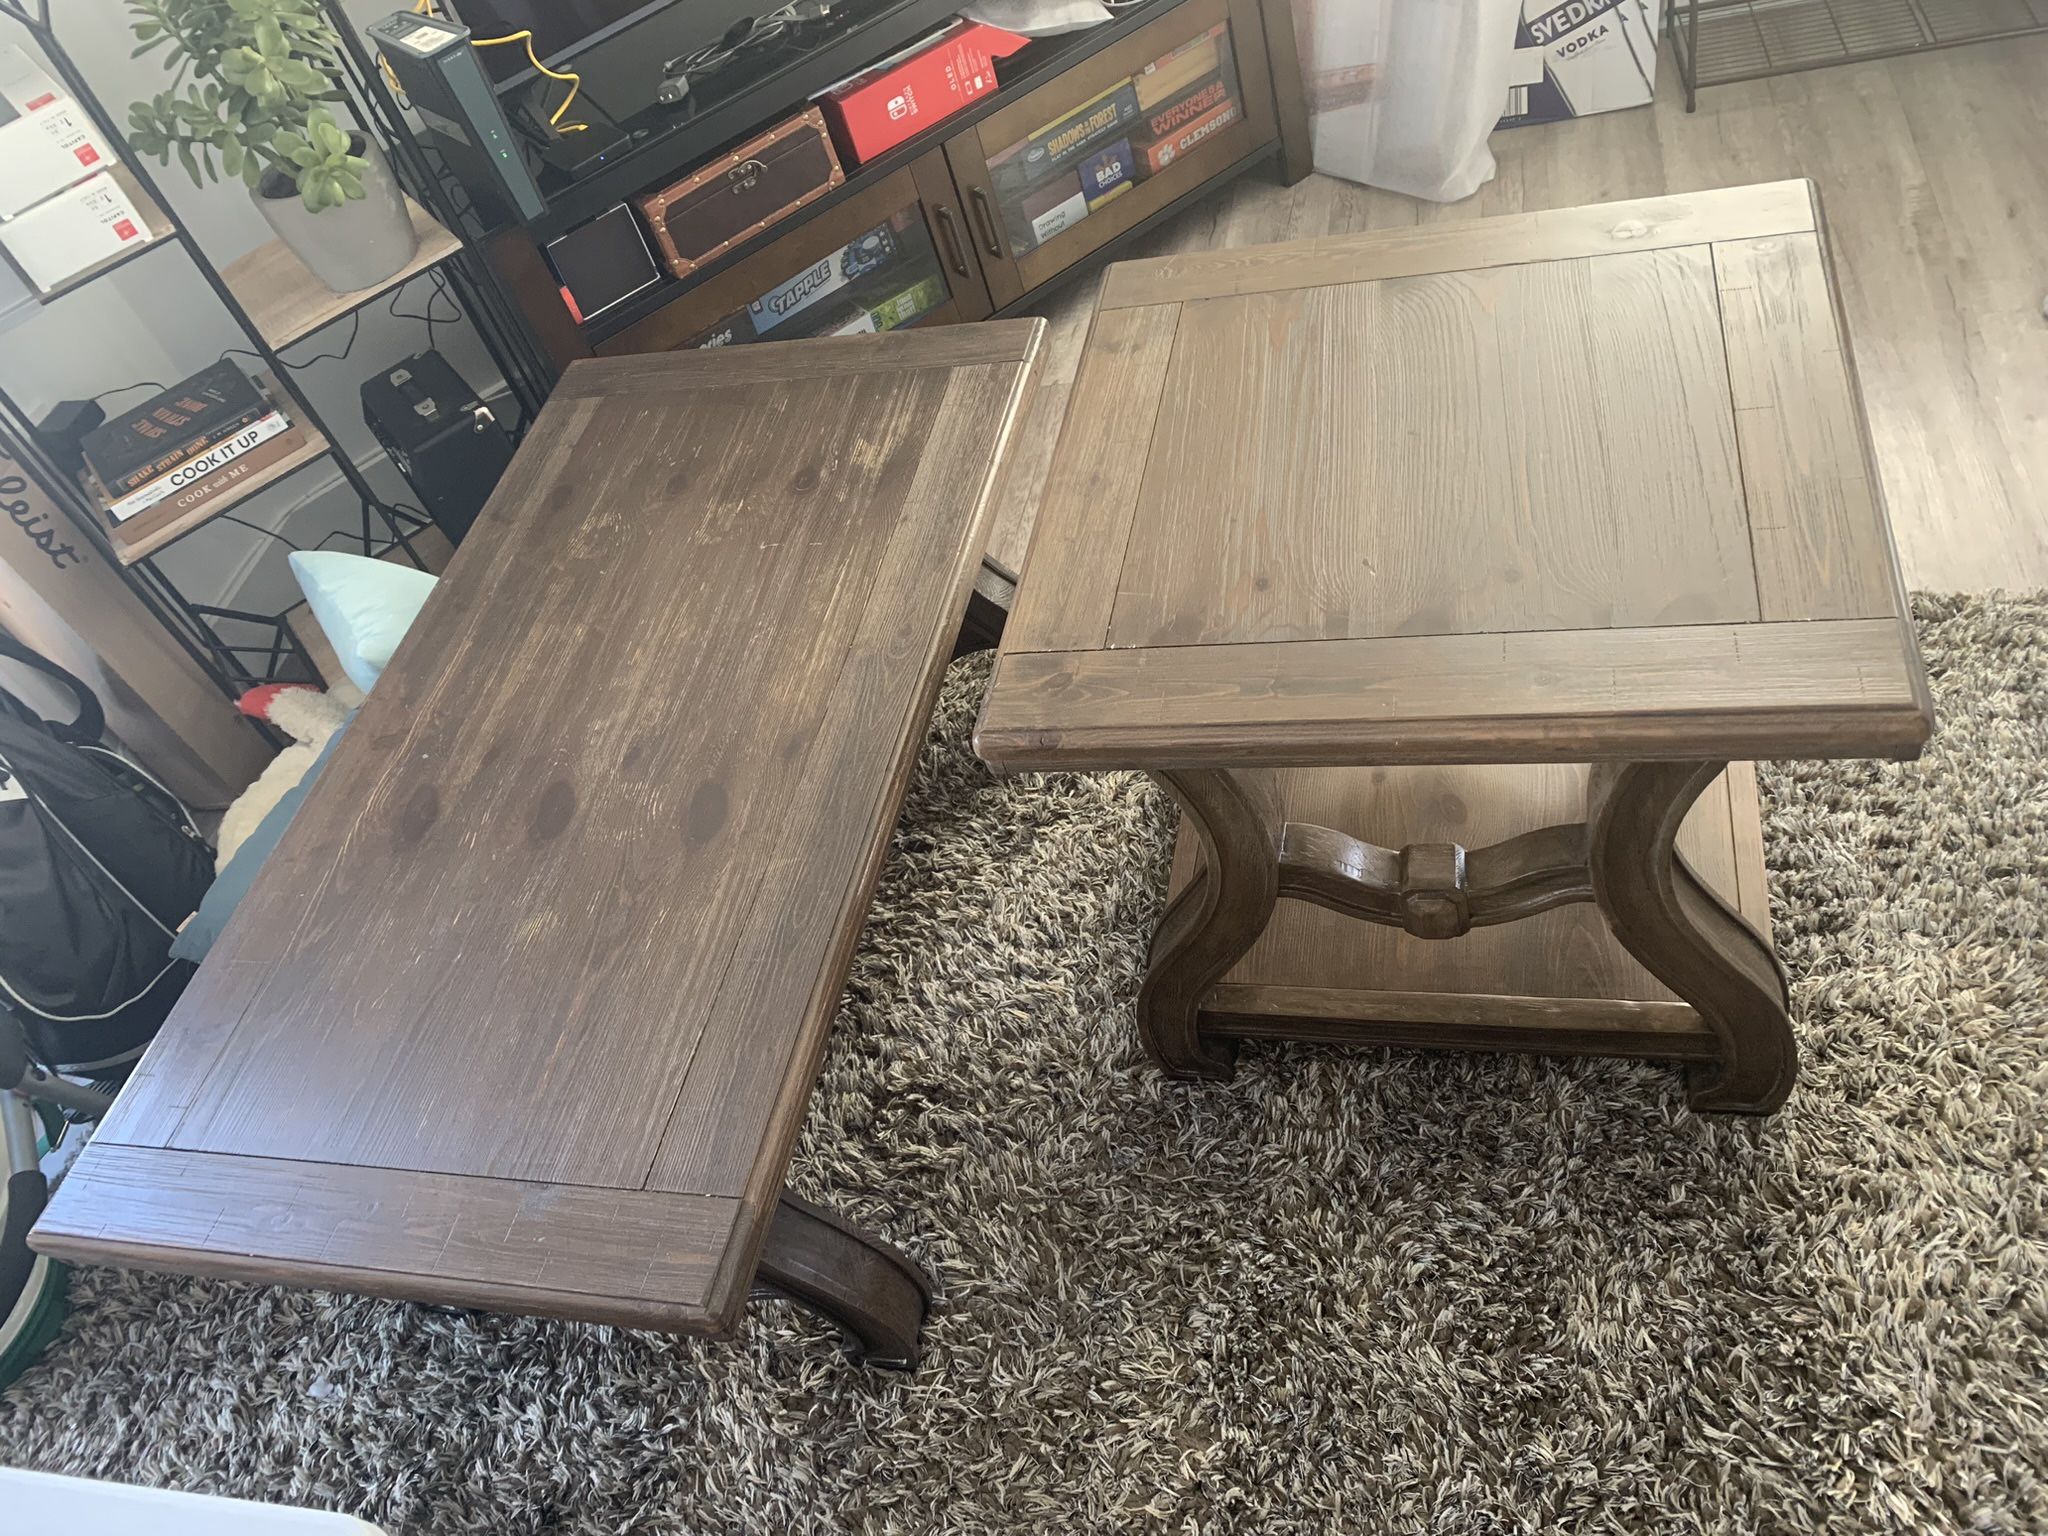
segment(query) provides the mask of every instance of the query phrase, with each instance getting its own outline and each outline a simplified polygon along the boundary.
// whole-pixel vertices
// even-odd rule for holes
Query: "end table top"
[[[1121,264],[1106,276],[976,746],[1004,767],[1503,762],[1661,757],[1913,756],[1931,731],[1931,711],[1874,471],[1813,189],[1793,182]]]

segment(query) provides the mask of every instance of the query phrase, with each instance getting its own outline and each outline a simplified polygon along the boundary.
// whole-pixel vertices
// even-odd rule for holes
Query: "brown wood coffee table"
[[[1170,1073],[1226,1076],[1237,1039],[1261,1037],[1671,1058],[1686,1063],[1694,1107],[1765,1113],[1782,1103],[1797,1070],[1783,978],[1770,946],[1756,783],[1745,758],[1917,755],[1932,726],[1810,183],[1787,183],[1125,264],[1107,274],[976,744],[1000,768],[1146,769],[1184,808],[1172,888],[1138,1006],[1145,1043]]]
[[[51,1255],[680,1331],[727,1332],[756,1284],[814,1306],[846,1327],[877,1363],[913,1360],[929,1287],[920,1268],[892,1247],[782,1187],[885,850],[986,541],[991,486],[1034,366],[1044,322],[1017,323],[580,363],[568,370],[480,519],[172,1016],[36,1227],[31,1242]]]

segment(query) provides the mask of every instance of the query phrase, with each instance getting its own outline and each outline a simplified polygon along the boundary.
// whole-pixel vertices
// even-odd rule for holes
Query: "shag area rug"
[[[987,659],[954,667],[900,829],[795,1168],[801,1192],[839,1202],[928,1261],[944,1285],[923,1369],[907,1378],[849,1366],[825,1327],[784,1306],[759,1307],[729,1345],[110,1271],[80,1272],[65,1336],[0,1406],[0,1462],[349,1510],[409,1536],[723,1532],[2040,1532],[2048,1529],[2048,890],[2048,598],[1917,603],[1942,724],[1923,762],[1772,765],[1764,775],[1777,939],[1792,974],[1804,1074],[1786,1110],[1762,1124],[1689,1114],[1674,1072],[1654,1065],[1284,1048],[1250,1050],[1231,1085],[1170,1085],[1142,1060],[1129,1014],[1164,885],[1171,821],[1160,795],[1134,776],[992,778],[967,745]]]

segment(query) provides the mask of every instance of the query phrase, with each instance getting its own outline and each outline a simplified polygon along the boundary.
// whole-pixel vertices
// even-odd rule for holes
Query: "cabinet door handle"
[[[969,197],[975,211],[986,249],[989,255],[999,260],[1005,257],[992,203],[986,191],[978,186],[969,189]]]
[[[950,207],[943,205],[936,205],[933,210],[934,217],[948,264],[957,275],[963,278],[972,276],[961,244],[955,216]]]

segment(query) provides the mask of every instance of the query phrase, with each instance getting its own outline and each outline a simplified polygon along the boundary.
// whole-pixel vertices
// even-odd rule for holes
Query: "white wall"
[[[47,306],[8,312],[0,294],[0,382],[36,417],[60,400],[90,396],[131,381],[153,379],[169,385],[214,361],[225,348],[247,345],[237,327],[182,250],[168,245]],[[346,360],[317,361],[294,375],[340,445],[387,498],[417,503],[362,424],[358,388],[369,374],[427,345],[426,326],[391,316],[391,295],[361,310],[360,331]],[[297,599],[278,542],[234,524],[216,521],[168,548],[159,558],[164,571],[194,600],[275,611]],[[58,34],[117,125],[126,126],[128,103],[168,87],[161,54],[137,60],[122,0],[57,0]],[[194,187],[174,159],[169,168],[148,164],[177,219],[194,234],[218,268],[272,238],[240,183]],[[358,526],[356,498],[331,464],[317,464],[236,508],[234,513],[310,546],[329,530]],[[503,388],[495,368],[467,321],[435,327],[436,345],[467,380],[489,398]],[[286,360],[302,362],[344,349],[352,322],[346,319],[287,350]],[[422,314],[432,290],[422,276],[397,293],[397,308]],[[399,8],[397,0],[348,0],[348,13],[364,24]],[[0,40],[34,50],[29,35],[17,24],[0,18]]]

